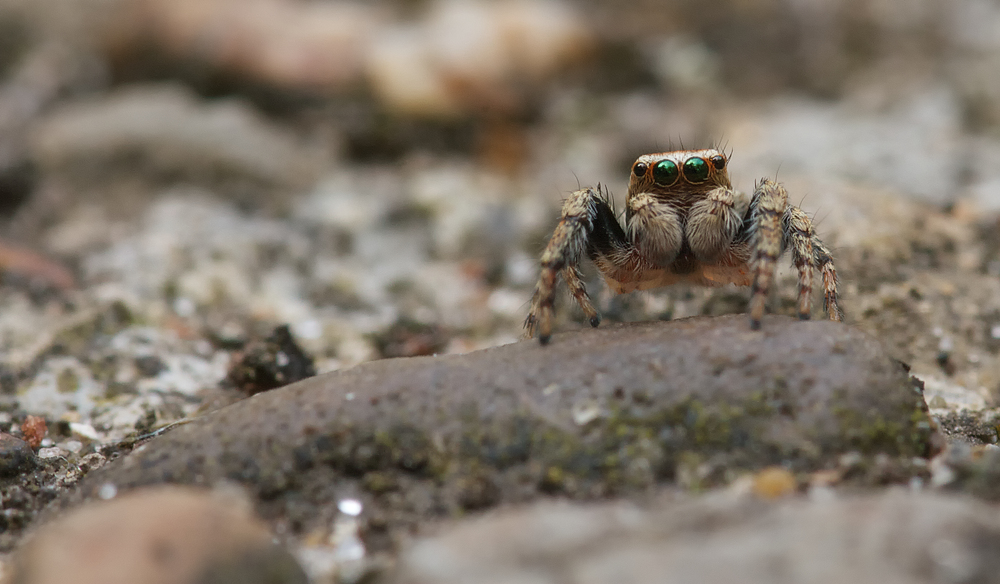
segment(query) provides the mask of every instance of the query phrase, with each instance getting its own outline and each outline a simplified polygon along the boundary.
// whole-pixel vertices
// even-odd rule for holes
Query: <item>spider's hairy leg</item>
[[[843,313],[839,305],[838,278],[830,251],[822,241],[814,237],[812,242],[814,262],[822,274],[824,291],[825,307],[829,319],[835,321],[843,321]]]
[[[784,234],[792,250],[793,262],[798,271],[799,281],[797,312],[800,320],[806,320],[810,319],[812,283],[814,260],[813,242],[818,241],[814,235],[812,222],[806,213],[797,207],[789,206],[786,210],[783,223]]]
[[[763,316],[768,293],[774,277],[777,262],[782,250],[782,221],[787,205],[788,194],[782,185],[765,178],[758,184],[752,197],[751,227],[753,234],[751,241],[752,296],[750,303],[751,328],[755,330],[759,329]]]
[[[686,233],[691,250],[699,260],[709,262],[716,260],[731,244],[741,228],[750,202],[745,194],[730,188],[720,187],[709,192],[707,197],[699,201],[692,206],[688,216]]]
[[[526,336],[534,336],[537,331],[541,344],[547,343],[551,335],[556,286],[559,272],[563,273],[573,294],[589,318],[592,326],[598,326],[600,318],[587,293],[577,268],[585,253],[592,248],[616,247],[623,244],[624,236],[612,209],[599,189],[586,188],[573,192],[563,205],[559,222],[541,257],[541,267],[539,279],[531,303],[531,308],[524,324]]]
[[[568,266],[563,271],[563,276],[572,294],[588,318],[588,320],[592,327],[596,327],[601,323],[601,318],[590,298],[582,279],[582,274],[577,266]]]

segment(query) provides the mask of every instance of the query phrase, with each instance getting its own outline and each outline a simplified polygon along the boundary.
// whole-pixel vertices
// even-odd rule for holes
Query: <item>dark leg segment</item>
[[[582,281],[578,266],[585,253],[591,256],[607,254],[613,255],[628,248],[624,234],[610,206],[599,189],[586,188],[572,193],[563,206],[560,220],[541,257],[541,271],[531,303],[531,308],[524,324],[527,337],[537,333],[542,344],[547,343],[551,335],[556,286],[558,275],[561,271],[573,295],[589,318],[592,326],[598,326],[600,318],[589,297]]]

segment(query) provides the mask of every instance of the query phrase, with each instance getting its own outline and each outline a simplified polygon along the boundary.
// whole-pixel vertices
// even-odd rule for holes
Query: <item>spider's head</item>
[[[633,165],[629,186],[629,194],[648,193],[663,195],[671,199],[678,197],[690,199],[696,199],[717,187],[731,187],[727,169],[728,159],[724,153],[715,149],[686,150],[644,155],[639,157]]]

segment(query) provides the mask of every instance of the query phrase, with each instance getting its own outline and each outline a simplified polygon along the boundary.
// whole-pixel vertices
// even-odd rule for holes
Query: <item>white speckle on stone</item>
[[[342,513],[354,517],[360,515],[363,510],[363,506],[362,502],[356,499],[343,499],[338,502],[338,510]]]
[[[557,383],[553,383],[543,388],[542,394],[546,396],[552,395],[560,391],[560,385]]]
[[[55,458],[64,457],[68,452],[59,447],[50,447],[48,448],[40,448],[37,455],[41,459],[51,459]]]
[[[91,440],[97,440],[101,437],[99,434],[91,424],[83,423],[70,423],[69,426],[71,431],[75,434]]]
[[[586,400],[584,401],[575,403],[572,407],[572,417],[575,424],[582,426],[589,424],[601,416],[601,408],[599,404],[593,400]]]
[[[285,367],[290,363],[290,359],[286,353],[282,351],[278,351],[275,355],[275,364],[279,367]]]
[[[61,445],[64,449],[72,453],[78,453],[82,450],[83,446],[82,442],[75,440],[69,440]]]
[[[991,326],[991,337],[994,339],[1000,339],[1000,324],[996,325]]]
[[[345,395],[345,399],[348,401],[350,401],[354,400],[355,396],[356,395],[352,392],[350,392]]]
[[[118,491],[116,485],[112,483],[104,483],[99,489],[98,493],[98,497],[103,500],[108,500],[112,499],[116,496]]]
[[[938,346],[938,350],[944,352],[951,352],[954,348],[954,343],[953,339],[949,336],[943,336],[940,340]]]

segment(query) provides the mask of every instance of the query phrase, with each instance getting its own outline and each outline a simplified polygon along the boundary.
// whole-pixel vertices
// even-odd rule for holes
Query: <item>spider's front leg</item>
[[[569,288],[594,327],[599,325],[600,317],[585,289],[578,266],[586,253],[592,249],[614,248],[625,245],[625,236],[609,204],[604,198],[600,189],[587,188],[572,193],[563,206],[560,220],[541,257],[541,271],[531,303],[531,308],[524,324],[526,335],[530,337],[538,333],[541,344],[547,343],[551,335],[556,286],[558,275],[561,271]]]
[[[797,311],[800,319],[807,320],[810,315],[813,269],[819,269],[823,277],[825,308],[830,320],[838,321],[842,319],[842,312],[839,306],[838,281],[830,251],[815,234],[812,222],[806,213],[797,207],[789,205],[787,192],[782,185],[764,178],[758,185],[753,196],[750,213],[751,227],[751,263],[753,274],[753,290],[750,306],[751,328],[759,329],[765,306],[767,295],[773,280],[778,257],[786,246],[791,248],[793,260],[799,275]]]

